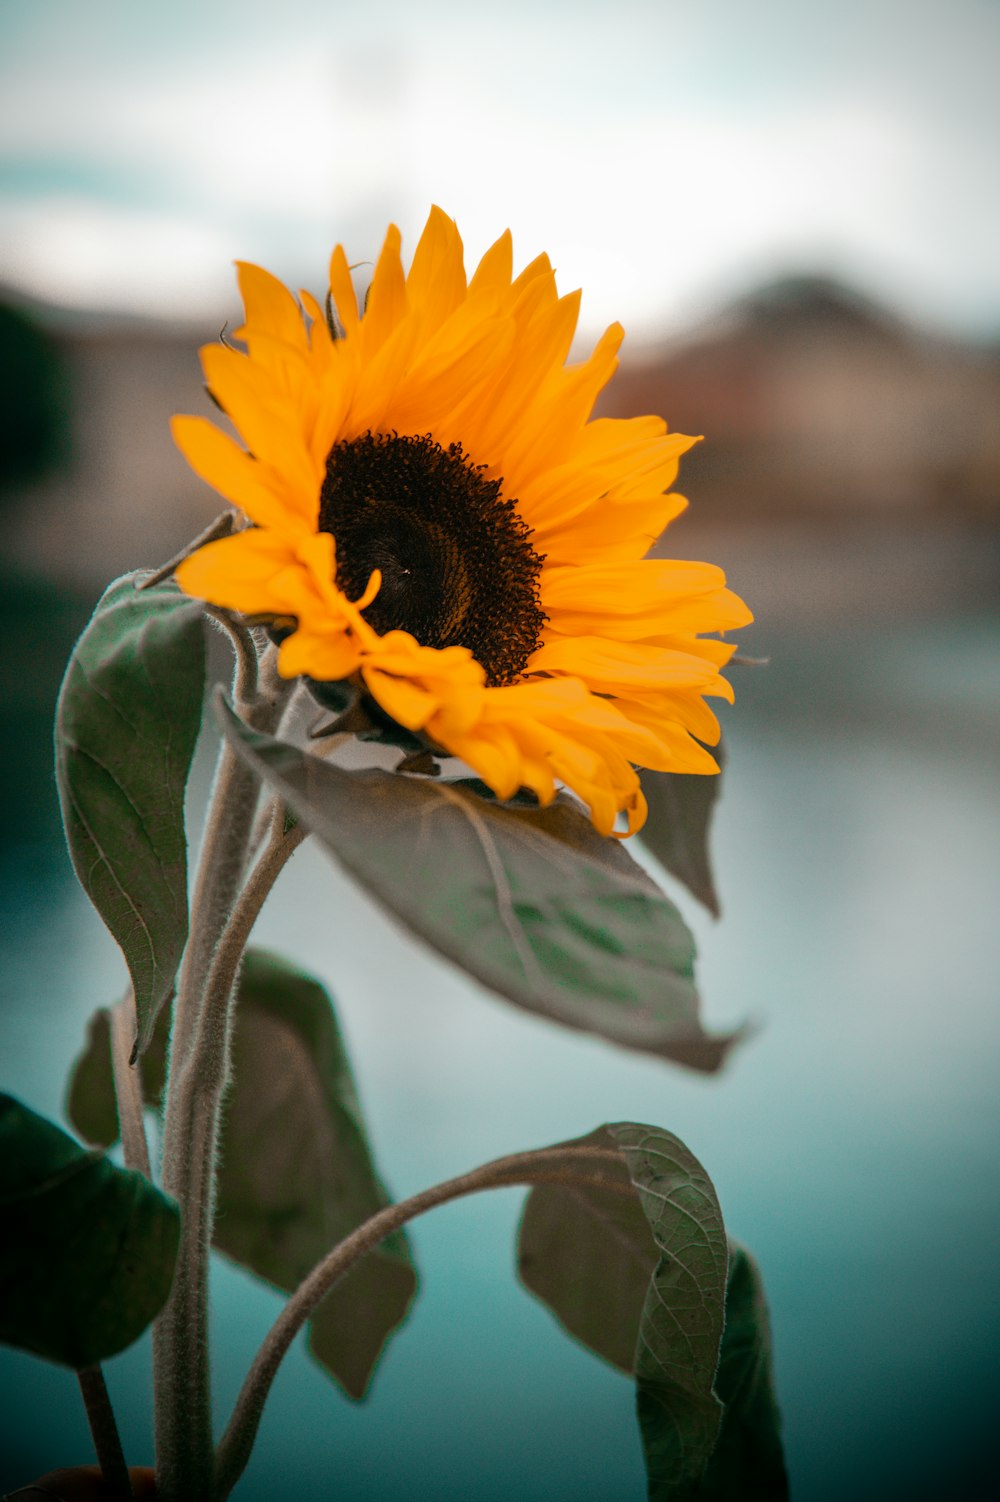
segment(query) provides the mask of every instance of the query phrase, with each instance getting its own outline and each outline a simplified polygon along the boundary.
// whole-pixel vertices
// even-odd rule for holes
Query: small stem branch
[[[205,613],[223,629],[230,639],[236,659],[236,676],[234,691],[237,701],[252,704],[257,691],[258,657],[256,645],[249,629],[233,618],[230,612],[207,605]]]
[[[266,1337],[249,1372],[217,1454],[215,1486],[217,1498],[225,1499],[239,1480],[248,1461],[269,1391],[281,1362],[293,1340],[332,1287],[353,1265],[394,1231],[434,1207],[469,1194],[497,1188],[540,1183],[583,1185],[632,1196],[635,1190],[610,1178],[584,1172],[588,1163],[604,1163],[623,1168],[622,1155],[614,1149],[563,1146],[527,1152],[498,1159],[421,1192],[374,1215],[328,1253],[292,1295]]]
[[[230,509],[219,515],[204,531],[191,541],[165,564],[139,582],[136,587],[141,590],[148,589],[171,577],[179,565],[199,549],[214,541],[230,535],[236,528],[237,515]]]
[[[129,1063],[135,1034],[135,1011],[134,994],[130,988],[125,997],[111,1011],[111,1032],[113,1075],[119,1122],[126,1167],[140,1170],[148,1180],[152,1177],[143,1117],[144,1105],[138,1064],[132,1067]]]
[[[125,1502],[133,1496],[124,1455],[116,1422],[101,1367],[97,1365],[78,1370],[77,1375],[99,1464],[105,1481],[115,1502]]]

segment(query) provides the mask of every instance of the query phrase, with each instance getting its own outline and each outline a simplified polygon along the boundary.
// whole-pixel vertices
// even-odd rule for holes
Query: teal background
[[[725,718],[731,755],[714,840],[725,917],[718,926],[678,893],[697,935],[707,1017],[720,1028],[751,1018],[760,1026],[719,1079],[701,1079],[530,1018],[479,991],[397,932],[314,850],[299,852],[262,918],[258,937],[310,967],[336,990],[381,1168],[398,1197],[492,1156],[578,1134],[607,1119],[647,1119],[681,1135],[716,1181],[729,1227],[759,1257],[771,1301],[793,1493],[802,1502],[966,1502],[993,1495],[997,1386],[997,1114],[1000,675],[996,498],[1000,6],[993,0],[700,0],[505,0],[505,5],[403,0],[171,0],[5,0],[0,7],[0,301],[35,309],[56,345],[14,360],[7,311],[0,374],[0,1086],[61,1119],[63,1081],[92,1010],[121,994],[123,963],[77,886],[61,843],[51,776],[51,711],[65,657],[109,573],[163,559],[213,516],[214,502],[169,449],[167,419],[200,399],[194,348],[235,316],[231,259],[259,260],[294,285],[319,286],[334,241],[365,263],[393,219],[411,249],[433,201],[457,218],[471,262],[510,224],[519,263],[549,250],[563,291],[582,285],[584,336],[620,316],[639,355],[693,337],[746,291],[799,272],[836,278],[903,318],[896,353],[799,366],[775,363],[780,400],[727,413],[747,345],[691,425],[718,459],[715,511],[697,452],[681,472],[702,537],[678,526],[678,546],[724,565],[759,617],[744,646],[771,666],[734,673],[739,700]],[[442,1208],[413,1229],[425,1288],[362,1405],[351,1407],[296,1346],[280,1374],[240,1500],[640,1502],[644,1480],[629,1384],[566,1340],[511,1276],[517,1192]],[[0,1491],[93,1454],[72,1375],[0,1348]],[[280,1301],[222,1261],[213,1280],[219,1422]],[[130,1458],[151,1457],[148,1341],[108,1365]],[[806,459],[791,496],[765,493],[790,434]],[[202,756],[192,801],[198,810],[209,770]],[[51,477],[23,489],[32,461]]]
[[[726,716],[731,759],[714,839],[725,915],[717,927],[679,893],[700,942],[700,973],[709,1019],[720,1026],[750,1017],[761,1026],[718,1079],[704,1079],[537,1021],[478,991],[383,920],[316,850],[299,852],[261,919],[258,940],[292,954],[336,989],[380,1163],[398,1197],[497,1154],[575,1135],[606,1119],[646,1119],[678,1133],[704,1162],[717,1185],[728,1226],[759,1257],[772,1305],[778,1382],[795,1497],[810,1502],[987,1498],[997,1395],[996,995],[998,659],[996,619],[973,601],[966,612],[755,632],[754,650],[771,654],[770,668],[737,670],[738,706]],[[444,1207],[413,1228],[425,1286],[409,1322],[392,1343],[367,1402],[352,1407],[296,1346],[278,1379],[239,1499],[254,1502],[289,1495],[359,1499],[641,1502],[643,1475],[629,1383],[568,1341],[512,1278],[512,1246],[520,1195],[509,1191]],[[0,1084],[58,1117],[63,1079],[92,1008],[119,992],[122,963],[76,885],[55,830],[49,782],[39,779],[34,810],[22,790],[23,827],[4,853]],[[91,1450],[72,1375],[7,1350],[0,1351],[0,1484],[10,1488],[54,1465],[88,1460]],[[276,1295],[219,1260],[213,1280],[218,1413],[224,1423],[246,1366],[280,1304]],[[131,1460],[150,1457],[149,1354],[145,1340],[107,1367]],[[41,753],[49,731],[40,712],[21,718],[22,743]],[[29,814],[48,813],[48,838],[28,840]],[[39,671],[27,689],[45,698]]]

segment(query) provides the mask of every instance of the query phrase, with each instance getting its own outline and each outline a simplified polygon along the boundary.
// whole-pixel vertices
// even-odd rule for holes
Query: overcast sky
[[[584,322],[592,328],[619,316],[638,340],[692,321],[719,299],[781,271],[814,269],[841,275],[926,323],[972,335],[1000,333],[1000,68],[1000,4],[993,0],[604,0],[464,0],[170,0],[2,0],[0,7],[0,279],[62,304],[201,316],[231,304],[232,259],[256,259],[298,284],[321,289],[331,244],[342,239],[356,261],[372,256],[391,218],[411,245],[432,201],[456,217],[472,257],[510,225],[520,261],[548,249],[565,289],[584,287]]]

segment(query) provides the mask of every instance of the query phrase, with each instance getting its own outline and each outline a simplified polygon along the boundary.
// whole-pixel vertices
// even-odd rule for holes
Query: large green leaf
[[[179,1215],[176,1206],[139,1173],[114,1167],[102,1154],[83,1150],[65,1132],[5,1094],[0,1097],[0,1340],[75,1368],[91,1366],[124,1349],[138,1337],[163,1306],[170,1289],[179,1236]]]
[[[351,1070],[329,996],[317,981],[264,951],[249,950],[240,980],[232,1047],[232,1081],[224,1113],[213,1244],[249,1270],[286,1291],[292,1291],[328,1250],[389,1201],[369,1150]],[[310,1323],[310,1350],[353,1398],[364,1395],[384,1342],[405,1317],[417,1286],[406,1234],[400,1232],[367,1256],[328,1294]],[[108,1146],[118,1135],[107,1011],[101,1011],[91,1020],[85,1047],[72,1072],[67,1103],[70,1120],[87,1139]],[[145,1100],[157,1106],[164,1086],[165,1013],[141,1062]]]
[[[746,1249],[731,1241],[726,1300],[726,1322],[715,1389],[724,1406],[722,1424],[700,1496],[707,1502],[784,1502],[789,1493],[781,1440],[781,1421],[773,1386],[769,1317],[759,1271]]]
[[[56,771],[69,850],[79,879],[123,951],[136,997],[138,1051],[147,1047],[158,1012],[172,992],[188,929],[184,792],[200,724],[204,686],[205,654],[201,604],[184,596],[169,582],[141,591],[134,587],[142,575],[132,574],[110,585],[72,653],[60,695],[56,724]]]
[[[710,859],[709,838],[712,815],[722,789],[723,753],[721,744],[711,749],[720,767],[719,776],[643,771],[641,779],[648,806],[648,817],[639,837],[669,872],[677,878],[716,917],[720,917],[720,906]]]
[[[548,809],[504,806],[479,795],[473,787],[375,770],[349,771],[248,728],[223,700],[216,705],[220,724],[242,758],[267,781],[355,879],[416,934],[489,987],[521,1006],[567,1025],[707,1071],[718,1069],[735,1035],[711,1037],[702,1028],[693,976],[694,944],[677,910],[616,840],[599,836],[577,804],[564,796]]]
[[[525,1285],[548,1305],[571,1334],[623,1370],[634,1373],[651,1499],[675,1502],[695,1495],[705,1474],[723,1413],[713,1388],[723,1330],[727,1264],[725,1231],[716,1195],[703,1166],[674,1135],[656,1128],[627,1123],[603,1127],[570,1146],[615,1148],[621,1155],[620,1165],[576,1160],[576,1170],[600,1177],[608,1187],[542,1185],[530,1191],[519,1236],[519,1269]]]

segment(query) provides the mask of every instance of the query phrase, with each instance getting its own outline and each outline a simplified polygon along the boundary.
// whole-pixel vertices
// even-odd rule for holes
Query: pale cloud
[[[727,290],[790,267],[838,270],[925,318],[968,327],[1000,319],[1000,257],[996,257],[999,106],[984,59],[999,27],[978,0],[954,0],[945,37],[917,24],[922,5],[843,3],[836,24],[779,0],[750,8],[717,0],[695,7],[643,0],[575,7],[510,0],[501,26],[492,7],[315,4],[288,0],[278,27],[272,7],[217,5],[206,12],[182,0],[175,31],[131,8],[97,0],[85,29],[66,8],[67,27],[50,53],[32,45],[28,20],[0,82],[0,143],[18,170],[0,201],[0,276],[59,294],[137,307],[148,285],[168,285],[199,308],[237,254],[262,261],[293,281],[319,284],[332,241],[343,238],[356,260],[373,257],[388,218],[399,222],[411,246],[431,201],[456,216],[473,257],[509,224],[522,260],[549,249],[565,287],[584,286],[584,320],[592,330],[618,316],[641,337],[687,321]],[[68,236],[78,241],[78,272],[55,282]],[[38,0],[38,28],[56,0]],[[56,165],[60,182],[46,190],[44,174]],[[199,45],[179,46],[185,25]],[[144,24],[154,45],[140,52]]]

